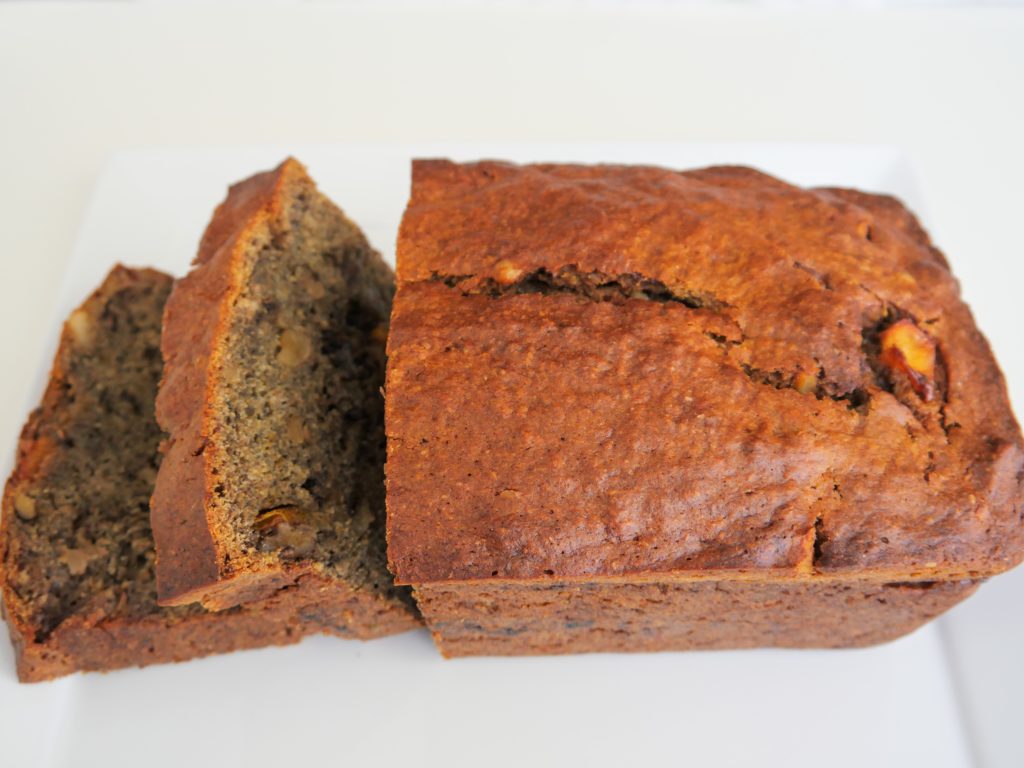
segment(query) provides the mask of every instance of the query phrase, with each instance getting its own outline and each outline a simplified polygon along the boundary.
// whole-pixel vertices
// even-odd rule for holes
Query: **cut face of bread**
[[[299,163],[290,159],[276,169],[235,185],[208,227],[193,271],[177,285],[166,307],[163,343],[165,370],[156,412],[170,439],[153,500],[152,517],[158,552],[158,584],[161,603],[171,605],[200,601],[207,608],[222,609],[269,596],[302,580],[319,590],[350,592],[357,605],[348,628],[366,637],[416,625],[408,594],[394,587],[385,563],[383,399],[384,351],[393,287],[393,275],[354,224],[318,190]]]
[[[161,432],[154,417],[154,401],[162,368],[159,350],[161,314],[172,280],[161,272],[116,267],[99,289],[67,320],[43,403],[30,417],[22,433],[16,466],[4,492],[0,544],[2,598],[22,682],[40,681],[79,670],[104,670],[172,661],[242,648],[290,643],[316,631],[349,634],[344,626],[351,600],[318,601],[308,589],[213,614],[196,605],[162,609],[157,605],[154,546],[149,517],[149,500],[160,459]]]
[[[159,348],[160,316],[172,279],[154,271],[118,269],[111,274],[101,289],[68,318],[43,404],[30,417],[21,436],[17,466],[5,489],[3,517],[3,591],[9,624],[17,648],[39,647],[39,661],[26,663],[25,672],[43,662],[45,644],[62,626],[85,617],[102,616],[104,621],[139,619],[156,610],[152,544],[147,509],[158,462],[159,429],[153,417],[153,400],[160,371]]]

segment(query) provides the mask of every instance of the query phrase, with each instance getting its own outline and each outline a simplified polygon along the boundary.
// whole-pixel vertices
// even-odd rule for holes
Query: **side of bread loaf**
[[[384,539],[383,406],[384,345],[393,290],[393,275],[359,230],[316,187],[300,164],[292,160],[234,186],[211,220],[192,271],[177,284],[166,306],[162,347],[166,367],[157,402],[157,417],[170,436],[151,507],[156,540],[158,589],[162,604],[178,605],[196,601],[217,610],[270,597],[298,583],[314,584],[322,595],[343,594],[355,604],[346,625],[355,635],[370,637],[411,628],[417,624],[408,590],[396,589],[387,570]]]
[[[979,584],[970,580],[954,581],[886,583],[875,580],[826,580],[819,582],[746,582],[731,580],[597,583],[538,582],[513,584],[480,582],[470,585],[432,584],[416,588],[416,598],[430,624],[438,648],[444,656],[562,654],[588,652],[624,652],[740,649],[764,647],[803,648],[863,647],[893,640],[919,627],[973,593]]]

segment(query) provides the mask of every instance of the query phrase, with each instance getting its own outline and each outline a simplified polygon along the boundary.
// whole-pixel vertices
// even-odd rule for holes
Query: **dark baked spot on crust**
[[[939,344],[936,349],[936,386],[940,396],[937,403],[938,419],[940,427],[947,438],[947,442],[953,430],[962,427],[958,421],[950,421],[947,415],[947,408],[950,402],[949,379],[949,370],[943,345]]]
[[[867,389],[859,387],[847,392],[840,391],[838,384],[826,380],[823,369],[820,369],[814,377],[800,372],[790,373],[778,370],[764,371],[744,363],[740,366],[744,373],[754,382],[777,389],[793,389],[805,394],[813,394],[818,400],[829,399],[833,401],[845,403],[848,409],[860,413],[866,413],[870,402],[870,393]],[[808,376],[812,381],[808,384],[802,383],[801,376]]]
[[[937,587],[941,586],[946,582],[936,581],[904,581],[900,582],[887,582],[882,585],[886,588],[897,588],[909,590],[916,590],[927,591]]]
[[[729,339],[726,335],[709,331],[705,334],[714,341],[717,345],[723,349],[728,350],[728,347],[737,346],[743,343],[743,339]]]
[[[824,529],[823,518],[819,515],[814,522],[814,537],[812,551],[812,566],[816,567],[823,557],[823,549],[827,541],[827,536]]]

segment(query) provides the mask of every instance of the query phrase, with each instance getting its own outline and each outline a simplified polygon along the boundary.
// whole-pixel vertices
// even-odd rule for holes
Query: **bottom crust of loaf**
[[[18,677],[21,682],[40,682],[80,671],[103,671],[181,661],[236,650],[295,643],[312,634],[328,634],[365,641],[410,630],[421,626],[409,611],[394,607],[369,595],[341,594],[337,583],[312,576],[268,599],[221,612],[208,612],[196,606],[178,609],[156,609],[144,616],[111,619],[103,616],[76,615],[63,622],[44,638],[37,639],[30,628],[20,627],[5,613],[15,651]]]
[[[416,598],[443,656],[564,654],[568,653],[771,648],[835,648],[868,646],[893,640],[917,628],[976,591],[978,581],[947,581],[887,583],[853,580],[849,581],[756,583],[747,581],[720,581],[657,583],[429,584],[415,587]]]

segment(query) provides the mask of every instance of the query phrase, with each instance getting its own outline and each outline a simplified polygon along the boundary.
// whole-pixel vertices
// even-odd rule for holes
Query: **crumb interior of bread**
[[[161,433],[154,416],[154,400],[162,366],[159,348],[162,307],[170,288],[170,279],[154,273],[140,279],[124,278],[126,271],[115,272],[101,290],[70,317],[56,364],[63,371],[37,420],[37,446],[48,448],[39,473],[25,484],[13,488],[8,525],[7,578],[41,640],[70,616],[79,613],[94,616],[143,616],[156,610],[153,540],[149,522],[149,501],[159,460]]]
[[[344,215],[306,182],[286,195],[283,214],[250,241],[241,292],[231,311],[230,327],[222,351],[214,411],[217,453],[212,522],[215,536],[234,569],[276,567],[291,562],[307,562],[362,589],[393,591],[386,567],[384,524],[384,463],[383,396],[386,334],[393,292],[393,275]]]

